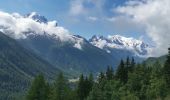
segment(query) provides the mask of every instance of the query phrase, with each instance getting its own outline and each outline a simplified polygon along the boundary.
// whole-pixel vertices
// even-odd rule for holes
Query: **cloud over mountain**
[[[61,39],[61,40],[65,41],[71,39],[70,36],[70,34],[68,30],[62,27],[58,26],[56,26],[56,21],[49,21],[46,23],[42,23],[38,21],[33,19],[33,18],[30,17],[33,16],[37,16],[34,14],[36,14],[35,12],[31,14],[29,15],[31,16],[23,16],[17,13],[10,14],[2,11],[0,11],[0,27],[1,31],[5,31],[3,32],[10,36],[16,39],[21,38],[26,38],[26,35],[28,34],[22,34],[28,32],[34,32],[31,34],[37,33],[35,34],[43,35],[44,33],[48,33],[50,35],[54,35]]]
[[[129,1],[125,4],[127,5],[117,7],[114,11],[115,12],[119,13],[126,18],[127,18],[140,25],[146,26],[145,27],[145,31],[148,36],[156,43],[156,46],[154,50],[152,51],[151,56],[159,56],[167,53],[167,49],[170,45],[170,19],[169,21],[170,15],[170,1],[168,0],[143,0],[141,1]]]

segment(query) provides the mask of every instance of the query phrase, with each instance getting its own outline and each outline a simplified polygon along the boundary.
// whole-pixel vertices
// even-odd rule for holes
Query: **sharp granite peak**
[[[131,37],[129,38],[119,35],[110,35],[107,37],[102,36],[98,36],[94,35],[89,41],[91,44],[97,47],[105,50],[109,53],[111,53],[111,50],[114,49],[123,49],[131,51],[136,55],[139,56],[146,56],[148,55],[150,50],[151,50],[151,47],[147,44],[140,40],[135,39]]]

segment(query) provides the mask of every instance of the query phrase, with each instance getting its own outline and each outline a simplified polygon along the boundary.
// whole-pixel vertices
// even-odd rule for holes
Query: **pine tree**
[[[118,67],[116,75],[117,79],[119,79],[121,82],[126,83],[128,78],[127,73],[128,75],[127,70],[127,68],[126,68],[123,60],[121,60],[120,65]]]
[[[104,79],[105,81],[105,76],[103,72],[100,72],[100,73],[98,77],[98,82],[101,83]]]
[[[107,81],[105,74],[102,72],[100,72],[100,74],[98,78],[98,88],[101,88],[99,89],[104,90],[104,87]]]
[[[167,59],[164,66],[164,77],[166,81],[167,86],[170,90],[170,48],[168,49],[169,51],[169,55],[168,53]]]
[[[88,78],[89,82],[88,84],[89,88],[89,92],[88,90],[89,93],[92,89],[94,82],[93,74],[91,73],[89,76],[89,80]]]
[[[127,57],[127,60],[126,60],[124,73],[125,74],[124,77],[124,82],[125,84],[128,80],[128,73],[129,73],[131,69],[131,65],[129,57]]]
[[[130,64],[131,66],[129,57],[127,57],[126,61],[125,66],[128,72],[129,70],[130,72],[130,66],[131,68]]]
[[[26,100],[49,100],[48,96],[49,96],[48,92],[49,94],[49,88],[46,82],[45,81],[44,77],[42,76],[44,75],[38,75],[33,81],[33,82],[29,91],[28,92],[27,97],[26,95]]]
[[[53,89],[51,97],[51,100],[69,100],[69,94],[70,90],[66,80],[65,79],[62,73],[60,73],[55,81],[53,85]]]
[[[114,76],[113,72],[114,74],[113,68],[108,66],[106,73],[106,76],[107,80],[112,80]]]
[[[136,64],[134,58],[132,57],[129,69],[130,73],[131,72],[134,70]]]
[[[152,67],[152,72],[150,74],[149,84],[146,91],[146,95],[148,99],[149,100],[155,99],[155,100],[159,98],[162,98],[159,100],[164,100],[164,99],[167,95],[167,89],[165,80],[161,74],[161,68],[159,62],[156,62],[154,65],[153,69]]]
[[[106,100],[104,96],[104,94],[102,90],[96,85],[94,85],[92,90],[87,98],[87,100]]]
[[[84,84],[83,88],[84,86],[84,96],[85,98],[89,95],[90,89],[90,85],[89,87],[90,81],[89,83],[88,77],[85,77]]]
[[[78,99],[80,100],[84,100],[86,96],[85,92],[86,90],[85,91],[86,88],[84,82],[85,84],[84,80],[85,82],[84,78],[83,74],[82,74],[79,79],[79,81],[77,91]]]

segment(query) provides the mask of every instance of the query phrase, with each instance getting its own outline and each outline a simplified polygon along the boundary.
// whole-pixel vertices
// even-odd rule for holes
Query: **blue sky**
[[[5,11],[11,13],[16,12],[22,14],[26,14],[34,11],[46,17],[50,20],[57,20],[59,25],[64,27],[74,34],[78,34],[88,38],[95,34],[99,35],[103,35],[107,36],[109,34],[118,34],[130,37],[140,38],[146,35],[143,35],[144,32],[141,26],[137,26],[133,23],[129,23],[126,19],[124,22],[120,21],[121,22],[117,21],[113,22],[108,19],[110,19],[114,16],[117,16],[118,14],[113,12],[114,9],[125,4],[128,0],[1,0],[0,3],[0,10]],[[149,40],[147,39],[145,38],[145,40]]]
[[[23,15],[32,12],[36,12],[44,16],[50,20],[57,20],[59,26],[61,26],[69,30],[70,33],[80,35],[84,37],[89,38],[93,35],[104,35],[104,36],[117,34],[122,35],[128,37],[135,37],[133,38],[144,40],[145,42],[155,46],[155,50],[151,54],[159,56],[167,53],[167,48],[169,47],[170,29],[170,19],[169,21],[170,15],[170,0],[0,0],[0,10],[5,12],[12,13],[16,12]]]

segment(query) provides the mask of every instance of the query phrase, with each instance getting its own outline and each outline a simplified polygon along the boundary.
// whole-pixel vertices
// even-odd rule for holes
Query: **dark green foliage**
[[[19,97],[22,98],[26,91],[30,85],[30,80],[35,77],[38,73],[43,73],[45,77],[49,79],[49,80],[53,78],[54,75],[58,73],[59,70],[53,66],[36,55],[30,52],[18,44],[18,42],[13,39],[12,39],[0,32],[0,100],[14,100]]]
[[[166,98],[167,92],[167,86],[165,81],[162,75],[161,74],[161,70],[162,70],[160,67],[158,68],[155,69],[155,68],[152,70],[149,82],[149,84],[146,91],[146,95],[148,100],[155,99],[160,98],[158,99],[164,100],[165,96]]]
[[[55,83],[49,84],[47,83],[42,75],[37,76],[32,83],[32,85],[29,90],[26,96],[26,100],[76,100],[77,95],[75,91],[70,88],[68,83],[66,79],[65,78],[61,72],[57,77],[55,81],[53,82]]]
[[[90,74],[88,78],[86,77],[85,81],[86,93],[86,98],[89,94],[89,93],[92,89],[94,83],[93,74]]]
[[[106,75],[102,72],[101,72],[98,77],[98,87],[102,92],[104,89],[104,87],[107,81]]]
[[[62,74],[60,74],[51,89],[50,88],[51,92],[46,93],[51,95],[49,96],[45,95],[45,97],[49,97],[52,98],[48,100],[165,100],[165,99],[168,94],[167,90],[168,92],[167,86],[168,86],[164,77],[164,68],[160,67],[162,65],[158,62],[157,62],[151,66],[148,67],[145,63],[136,65],[134,60],[132,59],[131,63],[130,64],[128,58],[125,64],[122,59],[117,70],[116,77],[115,75],[116,78],[113,77],[114,75],[112,68],[108,67],[106,74],[102,73],[103,72],[100,73],[96,82],[94,82],[93,75],[91,74],[90,73],[89,77],[85,76],[82,74],[79,79],[77,88],[73,88],[73,90],[70,89],[69,86],[64,78]],[[128,75],[127,76],[127,79],[125,83],[124,77],[126,78],[124,75]],[[131,67],[131,70],[128,69]],[[38,88],[36,89],[40,89],[42,88]],[[36,94],[36,92],[33,93]]]
[[[128,80],[127,84],[126,84],[130,92],[132,92],[137,96],[142,99],[142,98],[145,99],[146,99],[145,93],[146,91],[147,85],[149,84],[150,76],[149,78],[150,74],[150,71],[146,68],[142,67],[144,66],[138,65],[134,72],[130,73],[129,74]]]
[[[128,78],[128,71],[126,65],[125,65],[123,60],[121,60],[120,65],[118,67],[116,75],[116,78],[120,80],[121,82],[126,83]]]
[[[91,90],[94,83],[94,80],[92,72],[89,76],[89,86],[91,89],[89,90]]]
[[[129,71],[132,72],[134,69],[136,64],[134,59],[133,56],[129,67]]]
[[[163,67],[167,59],[167,55],[163,55],[165,56],[157,57],[151,57],[144,61],[147,65],[147,66],[151,66],[157,62],[158,60],[161,65],[161,67]]]
[[[98,77],[98,82],[100,83],[106,79],[106,78],[103,72],[100,72],[99,76]]]
[[[147,65],[146,63],[140,64],[136,64],[133,58],[132,57],[131,63],[128,57],[126,62],[125,64],[123,60],[122,59],[116,73],[116,78],[111,79],[107,78],[107,75],[106,75],[101,72],[98,78],[98,82],[95,83],[91,92],[87,99],[88,100],[165,100],[166,96],[168,95],[167,80],[164,80],[167,78],[164,78],[164,73],[165,69],[160,66],[162,65],[158,62],[156,62],[151,66],[152,65],[148,66]],[[125,81],[126,77],[128,79]],[[106,73],[108,73],[108,68],[107,71]],[[124,76],[127,75],[128,77]]]
[[[84,89],[85,99],[89,94],[89,93],[91,90],[92,86],[90,86],[90,80],[89,82],[88,77],[86,77],[84,81]]]
[[[32,78],[38,73],[43,73],[44,76],[41,75],[37,76],[33,82],[31,87],[28,92],[26,96],[26,100],[164,100],[167,95],[169,95],[168,92],[170,89],[170,84],[169,86],[170,80],[170,48],[169,51],[169,55],[164,67],[161,67],[161,65],[158,61],[153,64],[148,66],[146,62],[145,63],[136,65],[134,59],[130,60],[128,57],[125,63],[122,59],[119,65],[115,75],[112,67],[108,67],[106,74],[101,72],[96,82],[95,80],[94,82],[93,75],[85,76],[81,75],[78,82],[77,87],[71,88],[69,83],[61,73],[58,75],[56,80],[52,83],[48,84],[44,77],[48,79],[52,79],[55,73],[56,69],[52,66],[33,54],[28,52],[23,48],[19,46],[15,41],[5,36],[0,34],[1,37],[3,37],[0,41],[0,46],[2,49],[0,52],[0,99],[5,100],[24,100],[23,95],[26,89],[29,85]],[[23,94],[20,94],[22,90]]]
[[[49,100],[49,97],[48,99],[49,95],[49,87],[44,78],[43,75],[38,75],[34,80],[28,93],[26,97],[26,100]]]
[[[169,51],[169,55],[168,53],[167,59],[164,66],[164,77],[166,81],[167,86],[170,90],[170,48],[168,49]]]
[[[54,83],[52,87],[52,95],[50,97],[52,98],[49,100],[70,100],[69,96],[71,91],[71,90],[68,85],[68,83],[64,77],[62,73],[60,73]]]
[[[77,91],[78,98],[79,100],[83,100],[86,96],[85,93],[85,87],[86,89],[84,82],[84,78],[83,74],[82,74],[79,79],[79,81]]]
[[[83,74],[82,74],[79,79],[79,81],[77,91],[78,100],[82,100],[86,99],[92,89],[94,83],[93,76],[91,73],[89,77],[86,77],[84,78]]]
[[[107,80],[112,80],[114,77],[114,72],[112,67],[108,66],[106,73],[106,76]]]
[[[104,93],[103,92],[97,84],[94,85],[92,90],[87,98],[87,100],[105,100]]]
[[[118,67],[116,74],[116,78],[118,79],[125,84],[126,83],[128,82],[128,75],[130,74],[127,74],[133,72],[134,69],[136,64],[134,60],[134,58],[132,58],[131,63],[129,57],[127,57],[125,64],[123,60],[122,59],[119,66]]]
[[[129,56],[128,58],[127,56],[126,62],[126,66],[127,68],[131,67],[130,62]]]

